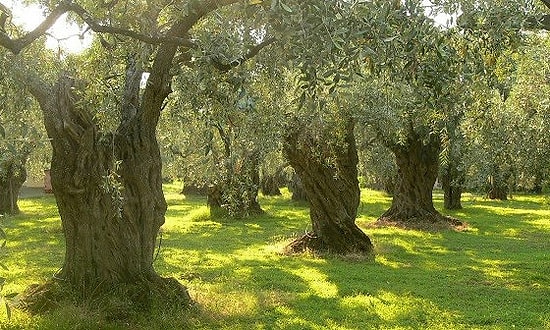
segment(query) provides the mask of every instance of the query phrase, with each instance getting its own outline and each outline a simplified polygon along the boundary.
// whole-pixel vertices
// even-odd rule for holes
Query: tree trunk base
[[[108,290],[104,290],[100,293],[96,293],[91,296],[83,297],[81,293],[74,290],[61,281],[51,280],[43,284],[35,284],[26,289],[15,302],[15,307],[25,310],[33,314],[39,314],[49,312],[67,304],[78,305],[98,313],[107,320],[113,321],[127,319],[134,315],[152,310],[152,306],[164,308],[173,307],[184,309],[191,306],[193,302],[186,288],[173,278],[163,278],[158,276],[151,280],[144,280],[129,284],[120,284]]]
[[[378,228],[383,227],[396,227],[404,229],[408,229],[426,231],[435,231],[452,230],[461,231],[467,228],[467,224],[458,219],[449,216],[445,216],[437,212],[426,212],[416,216],[411,217],[398,212],[386,212],[374,223],[370,226]]]
[[[318,236],[311,232],[308,232],[297,238],[286,246],[282,252],[286,255],[290,255],[310,252],[314,254],[320,254],[359,255],[370,257],[373,255],[373,245],[365,234],[366,239],[364,242],[356,242],[351,249],[342,252],[342,245],[335,248],[328,244]]]

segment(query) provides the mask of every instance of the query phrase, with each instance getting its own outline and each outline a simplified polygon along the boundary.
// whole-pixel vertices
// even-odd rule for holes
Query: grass
[[[262,197],[261,203],[266,211],[265,215],[241,220],[211,219],[203,198],[180,196],[176,186],[166,185],[166,196],[169,206],[162,232],[162,248],[155,263],[156,270],[163,275],[177,278],[188,287],[197,305],[188,311],[157,310],[151,315],[142,315],[128,321],[108,322],[82,307],[66,306],[50,314],[31,316],[21,311],[14,311],[11,321],[4,317],[0,324],[2,329],[332,329],[550,329],[550,207],[547,196],[516,195],[512,201],[489,201],[473,195],[464,195],[463,210],[448,213],[469,223],[467,231],[430,233],[392,228],[364,229],[376,245],[375,261],[366,261],[359,258],[319,258],[308,255],[288,257],[279,253],[292,236],[302,234],[309,226],[307,205],[290,203],[288,194],[278,197]],[[8,279],[3,294],[22,292],[29,284],[46,281],[61,265],[63,257],[63,239],[53,197],[24,199],[21,203],[22,215],[3,219],[3,225],[9,237],[7,252],[2,258],[9,269],[0,274]],[[364,190],[357,223],[364,227],[389,207],[391,200],[380,192]],[[442,195],[434,193],[436,208],[442,209]]]

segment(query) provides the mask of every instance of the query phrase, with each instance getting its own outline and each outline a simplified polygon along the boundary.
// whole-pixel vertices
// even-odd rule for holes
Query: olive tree
[[[241,8],[237,0],[175,1],[139,1],[131,8],[119,2],[97,4],[90,2],[63,1],[52,3],[45,20],[35,30],[20,35],[7,24],[0,29],[0,46],[13,53],[13,76],[26,85],[40,106],[44,123],[53,148],[51,170],[52,182],[66,242],[64,263],[56,278],[59,286],[66,286],[80,293],[83,298],[110,291],[119,292],[136,307],[148,307],[154,294],[172,295],[172,300],[187,303],[190,298],[186,290],[176,280],[163,278],[156,273],[153,265],[157,234],[164,221],[164,215],[167,207],[162,190],[161,158],[156,132],[160,114],[170,94],[175,63],[181,64],[193,62],[188,52],[197,47],[193,28],[203,22],[205,17],[227,6],[234,5],[236,11]],[[71,71],[57,72],[57,79],[40,73],[47,63],[33,62],[26,53],[29,46],[45,33],[63,13],[72,13],[76,20],[96,33],[96,47],[103,60],[111,58],[110,52],[122,48],[126,55],[110,67],[116,74],[113,98],[116,102],[106,104],[114,115],[110,122],[112,129],[107,130],[94,114],[90,98],[98,94],[88,89],[95,81],[108,82],[110,77],[94,76],[95,71],[87,71],[73,66]],[[143,72],[149,73],[146,83],[142,85]],[[85,61],[76,59],[72,64],[84,65]],[[36,293],[48,291],[40,287]]]
[[[42,133],[37,104],[24,92],[25,86],[17,82],[9,74],[9,65],[6,60],[5,53],[1,51],[0,74],[0,214],[13,214],[19,212],[19,208],[17,204],[19,192],[27,177],[27,162],[32,151],[41,143]],[[41,55],[36,51],[37,56]]]

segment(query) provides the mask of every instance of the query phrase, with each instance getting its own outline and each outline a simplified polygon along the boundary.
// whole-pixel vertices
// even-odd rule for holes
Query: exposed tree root
[[[186,288],[173,278],[165,278],[157,277],[151,280],[144,280],[130,284],[123,284],[82,297],[82,293],[71,288],[56,280],[52,280],[40,285],[32,285],[15,300],[14,307],[23,309],[33,314],[47,313],[67,304],[75,305],[98,313],[107,320],[124,320],[139,313],[150,311],[153,306],[163,306],[175,308],[185,309],[194,304]]]
[[[328,249],[323,241],[317,236],[314,233],[308,232],[303,235],[297,238],[290,243],[284,248],[283,253],[287,255],[297,254],[307,252],[327,252]]]
[[[323,240],[312,232],[307,232],[307,233],[295,239],[284,248],[283,253],[286,255],[291,255],[303,253],[312,253],[316,255],[325,255],[330,254],[348,257],[355,259],[363,259],[372,257],[373,251],[370,241],[360,245],[363,248],[354,248],[342,249],[342,247],[334,248],[329,245]],[[346,250],[346,253],[341,251]]]

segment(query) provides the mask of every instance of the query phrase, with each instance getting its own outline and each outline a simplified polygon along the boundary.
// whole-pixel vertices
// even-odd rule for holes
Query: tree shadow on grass
[[[305,329],[337,328],[362,329],[387,327],[426,328],[440,326],[466,328],[472,327],[521,328],[544,328],[550,321],[542,315],[548,315],[550,303],[548,251],[549,233],[536,224],[541,215],[533,215],[537,204],[521,203],[516,209],[513,204],[484,201],[466,204],[459,217],[471,223],[471,230],[459,233],[450,231],[428,233],[390,228],[365,230],[376,246],[377,254],[375,262],[359,261],[334,257],[317,258],[309,255],[286,257],[279,254],[277,247],[294,234],[302,232],[309,224],[308,207],[292,205],[283,199],[274,199],[265,204],[268,213],[263,216],[237,220],[211,218],[200,214],[204,202],[202,198],[180,199],[176,196],[168,198],[170,205],[160,251],[154,267],[162,274],[176,277],[187,286],[199,304],[199,313],[192,316],[198,328],[228,328]],[[387,201],[364,203],[363,213],[371,217],[388,206]],[[25,232],[31,236],[39,236],[30,225],[21,227],[21,240]],[[43,256],[36,245],[31,252]],[[506,216],[507,211],[514,211],[513,216]],[[195,219],[188,215],[197,211]],[[31,221],[20,217],[19,222]]]
[[[544,267],[544,252],[533,253],[533,247],[544,245],[549,234],[540,234],[540,228],[531,223],[535,218],[527,207],[504,219],[491,208],[470,208],[460,211],[473,225],[471,230],[459,233],[450,231],[427,233],[395,229],[371,229],[367,231],[376,245],[378,254],[375,262],[351,262],[347,259],[328,257],[322,259],[309,256],[285,257],[265,248],[276,240],[296,232],[307,222],[307,209],[295,210],[282,207],[279,216],[269,215],[262,217],[226,222],[197,223],[182,233],[169,233],[166,244],[177,250],[180,243],[185,246],[184,257],[163,260],[168,271],[180,274],[180,278],[200,296],[203,289],[208,292],[198,300],[203,305],[205,314],[223,314],[208,321],[210,326],[238,327],[248,323],[263,328],[305,329],[329,328],[338,326],[356,329],[388,326],[418,328],[435,327],[442,322],[453,326],[544,327],[545,321],[540,315],[546,315],[550,304],[549,269]],[[535,243],[524,233],[535,233],[539,230]],[[227,308],[220,310],[220,304],[236,305],[235,309]]]

